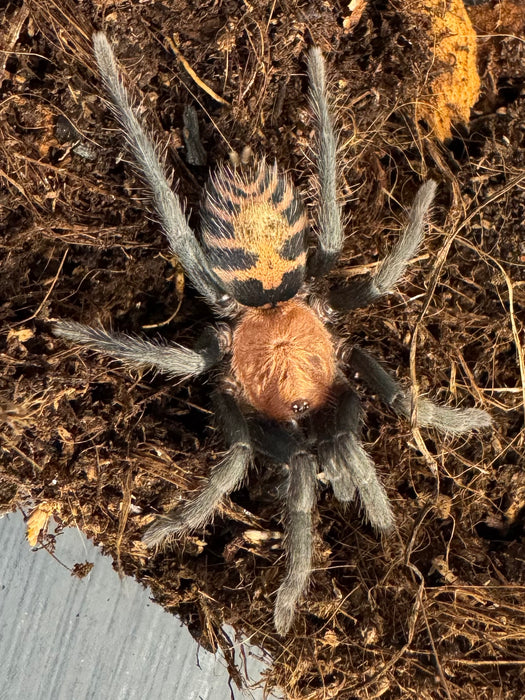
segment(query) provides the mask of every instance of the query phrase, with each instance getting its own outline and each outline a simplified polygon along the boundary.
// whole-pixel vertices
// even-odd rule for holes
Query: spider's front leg
[[[312,568],[313,538],[312,514],[316,501],[316,487],[317,463],[313,455],[308,452],[300,440],[279,425],[273,422],[256,426],[254,433],[258,451],[268,456],[276,462],[286,464],[289,470],[285,507],[285,549],[287,560],[285,577],[278,590],[274,611],[274,622],[277,632],[282,635],[287,634],[292,624],[297,605],[307,587]]]
[[[385,490],[378,477],[374,463],[362,446],[360,439],[362,413],[358,396],[353,390],[346,390],[338,398],[334,417],[327,431],[325,421],[321,424],[317,421],[316,431],[320,437],[318,444],[319,462],[332,487],[335,497],[342,502],[349,502],[353,500],[357,491],[367,519],[377,531],[389,532],[395,524],[389,500]]]
[[[348,363],[367,385],[375,393],[398,414],[410,420],[414,416],[416,423],[421,426],[434,427],[440,431],[458,435],[471,432],[473,430],[492,426],[492,418],[485,410],[473,408],[456,409],[438,404],[425,397],[418,397],[415,403],[410,392],[405,392],[401,385],[389,374],[373,356],[360,348],[354,346],[349,356]]]
[[[420,187],[417,193],[409,215],[408,223],[402,236],[392,250],[385,258],[374,276],[357,276],[344,285],[336,287],[329,292],[329,303],[336,311],[347,311],[358,308],[365,307],[392,290],[402,277],[411,258],[415,255],[423,239],[426,215],[432,203],[436,188],[436,183],[430,179]]]
[[[166,539],[181,533],[200,528],[207,524],[219,508],[223,498],[239,487],[244,478],[253,458],[253,451],[247,423],[236,401],[230,394],[215,392],[213,399],[216,419],[227,446],[227,450],[221,462],[213,468],[207,485],[197,497],[167,514],[157,518],[144,534],[143,540],[148,547],[158,546]]]

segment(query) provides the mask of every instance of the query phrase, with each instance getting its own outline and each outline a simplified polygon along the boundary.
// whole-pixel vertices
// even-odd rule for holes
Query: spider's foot
[[[167,515],[157,517],[153,523],[149,526],[143,535],[142,540],[147,547],[151,549],[158,547],[168,540],[172,539],[176,536],[181,534],[187,529],[181,516]]]
[[[286,635],[289,631],[292,625],[296,610],[298,600],[304,589],[308,576],[303,576],[300,580],[295,582],[288,577],[282,583],[278,591],[274,611],[274,623],[277,633],[282,636]]]
[[[474,430],[491,427],[493,423],[492,417],[485,410],[473,408],[462,409],[445,406],[436,403],[425,397],[419,397],[415,408],[417,424],[426,427],[434,427],[442,432],[457,435],[468,434]],[[411,418],[412,408],[412,398],[408,395],[396,398],[393,404],[394,410],[398,410],[408,418]]]

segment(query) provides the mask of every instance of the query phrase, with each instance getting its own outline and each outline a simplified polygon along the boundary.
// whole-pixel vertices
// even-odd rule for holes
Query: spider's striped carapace
[[[224,167],[217,170],[208,183],[201,208],[202,228],[202,243],[214,272],[233,297],[241,304],[252,307],[274,306],[295,296],[304,281],[305,274],[308,222],[302,201],[288,177],[278,172],[276,165],[269,166],[263,161],[255,170],[246,173]]]

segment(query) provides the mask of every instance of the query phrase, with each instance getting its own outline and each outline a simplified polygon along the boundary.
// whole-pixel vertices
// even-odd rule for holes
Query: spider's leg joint
[[[318,426],[317,432],[323,436],[318,443],[319,458],[327,479],[331,484],[336,498],[342,502],[352,502],[357,492],[367,519],[377,531],[388,532],[394,528],[394,519],[390,503],[386,492],[378,477],[374,463],[364,449],[360,441],[361,413],[359,398],[355,392],[349,389],[339,395],[334,416],[328,426]]]
[[[217,418],[228,448],[221,462],[213,468],[207,485],[194,499],[164,516],[159,517],[148,529],[142,538],[148,547],[158,546],[166,539],[181,533],[204,527],[210,521],[220,505],[222,499],[236,489],[244,478],[253,458],[253,450],[246,422],[234,398],[221,392],[215,392],[214,397]]]
[[[414,405],[413,397],[410,392],[404,391],[402,387],[381,365],[372,355],[358,347],[354,347],[351,352],[348,361],[354,371],[358,371],[365,383],[375,393],[398,414],[410,420],[414,417],[418,425],[426,427],[434,427],[442,432],[458,435],[469,433],[473,430],[490,427],[492,423],[492,418],[485,410],[473,408],[463,409],[453,408],[436,403],[426,397],[418,397]]]

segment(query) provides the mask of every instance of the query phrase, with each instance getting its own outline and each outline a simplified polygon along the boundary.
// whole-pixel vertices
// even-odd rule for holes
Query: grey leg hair
[[[293,454],[289,461],[289,480],[286,505],[286,538],[285,542],[287,561],[286,575],[278,591],[274,612],[274,621],[277,632],[281,635],[286,635],[291,626],[298,601],[306,589],[310,577],[313,546],[312,527],[312,513],[315,503],[315,490],[317,467],[314,457],[306,452]]]
[[[329,293],[329,303],[335,310],[346,311],[357,308],[365,307],[380,297],[392,290],[404,274],[409,261],[416,253],[423,239],[425,219],[427,213],[432,203],[436,189],[436,183],[430,179],[422,185],[418,191],[411,209],[407,226],[399,241],[385,258],[381,264],[375,276],[359,276],[349,282],[343,287],[336,287]]]
[[[192,284],[204,297],[210,303],[215,304],[225,293],[207,262],[203,252],[187,222],[178,199],[169,185],[157,151],[136,117],[129,97],[122,81],[114,54],[105,34],[97,31],[93,36],[94,52],[103,82],[112,101],[112,110],[120,123],[139,170],[150,188],[154,206],[172,250],[179,259]]]
[[[366,517],[372,526],[379,531],[388,532],[394,527],[394,519],[390,503],[386,492],[378,477],[374,463],[364,449],[360,441],[361,409],[359,399],[355,392],[348,390],[339,397],[336,412],[332,435],[325,433],[325,438],[319,442],[319,460],[338,500],[344,502],[352,501],[357,490]]]
[[[337,200],[337,141],[334,131],[333,120],[328,105],[325,74],[325,64],[320,48],[315,47],[310,50],[308,60],[308,72],[310,84],[309,94],[310,102],[317,119],[318,140],[319,200],[319,237],[318,248],[309,266],[311,274],[318,276],[326,274],[338,259],[343,243],[343,229],[341,217],[341,208]]]
[[[312,546],[312,513],[315,503],[315,489],[317,469],[317,463],[313,456],[307,452],[302,438],[299,432],[292,432],[275,421],[266,421],[258,419],[251,424],[251,434],[258,451],[278,463],[288,465],[288,476],[285,513],[285,523],[286,533],[285,546],[287,559],[286,574],[278,592],[274,613],[274,621],[278,633],[283,635],[288,632],[292,623],[298,601],[307,586],[311,571]]]
[[[425,397],[419,397],[413,407],[413,398],[410,392],[405,392],[401,386],[381,365],[377,360],[368,353],[355,346],[350,353],[349,363],[371,390],[375,393],[397,413],[410,420],[414,416],[416,423],[421,426],[428,427],[432,426],[441,431],[457,435],[468,433],[475,429],[490,427],[492,423],[492,418],[486,411],[474,408],[462,409],[456,409],[437,404]]]
[[[411,394],[397,397],[392,405],[396,412],[410,420],[414,414],[416,424],[426,427],[434,427],[438,430],[456,435],[468,433],[474,430],[492,426],[492,418],[485,410],[473,408],[463,409],[456,409],[436,403],[425,397],[418,397],[417,403],[414,407]]]
[[[53,331],[56,336],[67,339],[101,353],[106,354],[131,366],[138,367],[151,368],[166,374],[170,377],[186,377],[197,376],[208,370],[220,361],[224,353],[217,334],[211,329],[206,343],[200,350],[192,350],[179,345],[167,345],[124,334],[110,332],[71,321],[61,321],[54,324]]]
[[[400,239],[391,252],[386,256],[374,278],[375,285],[381,295],[390,291],[404,274],[409,261],[416,253],[423,239],[425,218],[434,198],[437,184],[430,179],[419,188],[409,214],[409,219],[405,230]]]
[[[143,540],[148,547],[158,546],[167,538],[173,537],[181,533],[200,528],[207,524],[219,508],[222,499],[236,489],[242,481],[252,460],[253,453],[247,424],[233,396],[216,392],[214,398],[216,417],[225,439],[228,449],[222,461],[213,468],[208,483],[198,496],[184,505],[157,519],[145,532]]]

